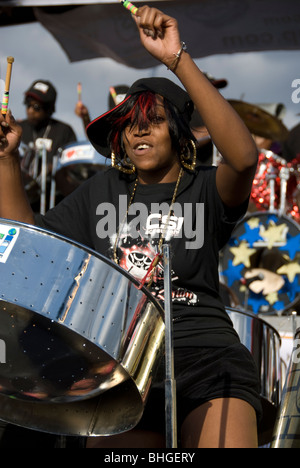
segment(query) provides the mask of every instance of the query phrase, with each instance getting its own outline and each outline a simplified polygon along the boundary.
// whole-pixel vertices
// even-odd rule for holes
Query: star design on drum
[[[296,255],[300,250],[300,234],[298,234],[298,235],[289,239],[288,240],[285,246],[279,248],[279,250],[287,250],[291,259],[294,259]]]
[[[242,277],[242,271],[244,267],[245,266],[241,265],[234,267],[232,261],[233,260],[229,260],[227,270],[223,271],[222,273],[227,279],[228,288],[229,287],[231,287],[235,282],[236,281],[240,281]]]
[[[291,283],[287,281],[285,283],[285,289],[291,302],[295,301],[296,298],[300,292],[300,287],[298,279],[298,277],[295,277],[294,281]]]
[[[267,245],[268,249],[272,249],[276,244],[286,245],[286,238],[288,230],[288,228],[286,224],[276,225],[276,223],[272,220],[271,220],[267,229],[266,230],[264,226],[261,226],[260,232],[260,236],[267,242]]]
[[[263,295],[262,293],[258,294],[252,293],[250,290],[250,296],[248,300],[248,305],[252,307],[253,313],[258,314],[261,308],[264,307],[268,308],[270,304],[268,303],[266,299]]]
[[[253,247],[256,241],[261,240],[263,239],[259,236],[260,229],[259,225],[254,227],[254,224],[250,225],[250,222],[249,222],[245,224],[245,233],[241,235],[239,239],[242,240],[246,240],[251,248],[252,247]]]
[[[251,229],[255,229],[259,227],[260,223],[260,219],[258,217],[254,217],[250,219],[247,222],[248,226],[249,225]]]
[[[270,305],[274,305],[275,303],[279,301],[278,293],[276,292],[272,292],[274,293],[271,293],[265,296],[267,301],[268,301]]]
[[[273,309],[279,313],[281,313],[284,309],[285,305],[283,301],[278,301],[274,303],[272,307],[273,307]]]
[[[255,252],[256,254],[256,249],[249,248],[248,244],[246,241],[242,241],[238,247],[234,247],[230,248],[230,252],[234,255],[233,265],[235,266],[240,264],[244,264],[249,269],[251,265],[250,258]]]
[[[300,274],[300,266],[298,262],[297,261],[293,261],[288,264],[281,266],[277,271],[278,274],[284,274],[287,276],[290,283],[293,283],[295,279],[296,275]]]

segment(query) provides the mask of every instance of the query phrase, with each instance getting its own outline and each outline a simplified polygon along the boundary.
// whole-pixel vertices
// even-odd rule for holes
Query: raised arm
[[[255,174],[258,156],[256,146],[252,137],[245,125],[233,108],[211,84],[199,69],[189,54],[183,50],[180,36],[176,19],[170,17],[156,9],[145,6],[140,8],[134,18],[140,33],[141,42],[151,55],[164,64],[177,76],[187,91],[201,115],[214,143],[224,159],[224,163],[219,166],[217,172],[217,188],[223,202],[229,206],[237,206],[246,200],[250,194],[253,180]]]
[[[85,131],[86,127],[91,121],[88,109],[81,101],[78,101],[76,104],[75,109],[75,113],[82,121],[84,128]]]
[[[33,213],[25,192],[22,180],[20,165],[18,148],[20,143],[22,131],[21,127],[17,124],[12,116],[10,111],[8,111],[5,118],[0,112],[0,217],[14,220],[30,224],[34,224],[34,218]]]

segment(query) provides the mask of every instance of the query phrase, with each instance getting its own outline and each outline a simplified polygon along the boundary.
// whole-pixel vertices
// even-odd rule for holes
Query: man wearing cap
[[[57,94],[55,88],[49,81],[41,80],[36,80],[25,93],[24,103],[26,107],[27,119],[20,122],[23,131],[22,140],[26,145],[31,146],[33,144],[36,151],[41,150],[45,144],[47,151],[47,157],[48,169],[50,169],[53,156],[57,154],[59,149],[69,143],[76,141],[76,136],[72,128],[67,124],[52,118],[52,115],[55,111],[55,105]]]
[[[66,145],[77,140],[76,136],[71,126],[58,120],[52,118],[52,115],[55,111],[55,105],[57,96],[57,92],[51,82],[42,79],[34,81],[26,92],[24,102],[26,109],[27,119],[21,121],[20,124],[22,128],[22,141],[28,148],[22,163],[24,171],[31,177],[38,178],[41,173],[42,161],[41,155],[44,148],[46,148],[47,154],[47,165],[46,169],[47,179],[47,202],[50,198],[50,176],[52,172],[52,165],[53,157],[58,154],[60,149]],[[35,211],[40,209],[38,198],[34,197],[31,201],[34,206]],[[34,168],[37,168],[37,176],[34,169]]]

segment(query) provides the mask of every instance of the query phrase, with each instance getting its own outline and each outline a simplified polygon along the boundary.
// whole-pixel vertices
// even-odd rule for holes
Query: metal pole
[[[286,213],[286,205],[287,185],[288,181],[290,177],[290,171],[288,167],[282,167],[280,171],[280,203],[279,214],[282,215]]]
[[[172,304],[171,272],[170,246],[166,244],[163,247],[164,273],[164,288],[165,310],[165,372],[166,376],[165,383],[165,408],[166,430],[166,448],[177,448],[177,423],[176,400],[176,382],[174,376],[174,363],[173,340]]]
[[[40,212],[43,216],[46,212],[46,193],[47,173],[47,151],[45,145],[43,145],[42,152],[42,157],[41,178],[41,189],[40,208]]]
[[[57,167],[59,156],[57,155],[53,157],[52,168],[51,182],[50,199],[49,207],[50,209],[54,207],[56,202],[56,182],[55,178]]]
[[[267,175],[266,177],[268,181],[269,179],[270,195],[270,202],[269,211],[273,213],[275,212],[275,182],[277,174],[276,173],[275,169],[272,167],[267,171]]]
[[[32,177],[36,180],[38,176],[39,158],[40,157],[39,152],[35,147],[33,143],[29,145],[34,151],[34,157],[33,168],[33,172]]]
[[[270,448],[300,448],[300,428],[299,407],[298,403],[299,399],[300,363],[297,344],[300,337],[300,329],[294,337],[293,350],[285,383],[282,395],[280,406],[277,413],[277,418],[274,427],[272,440]]]

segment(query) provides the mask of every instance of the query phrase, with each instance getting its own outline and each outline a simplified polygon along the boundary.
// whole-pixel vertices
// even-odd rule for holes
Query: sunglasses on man
[[[43,106],[40,105],[36,103],[32,103],[28,102],[30,103],[26,103],[26,108],[29,109],[29,108],[33,108],[34,111],[38,112],[44,110]]]

